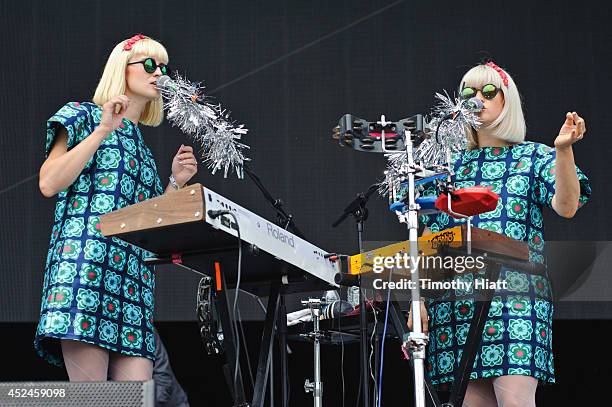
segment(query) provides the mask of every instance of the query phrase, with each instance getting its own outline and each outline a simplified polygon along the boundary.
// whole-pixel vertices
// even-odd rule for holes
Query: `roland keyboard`
[[[327,252],[286,230],[244,208],[201,184],[196,184],[111,212],[100,217],[101,233],[106,236],[118,238],[156,254],[157,258],[164,258],[171,262],[179,263],[206,274],[212,274],[216,263],[221,263],[229,287],[233,283],[237,269],[238,229],[240,236],[243,256],[241,281],[248,285],[255,286],[260,282],[282,279],[286,283],[293,283],[294,288],[286,291],[303,291],[309,289],[328,289],[335,284],[334,277],[339,271],[339,264],[330,259]],[[230,211],[236,218],[226,214],[215,218],[210,216],[215,211]],[[298,289],[299,283],[306,283],[302,289]]]

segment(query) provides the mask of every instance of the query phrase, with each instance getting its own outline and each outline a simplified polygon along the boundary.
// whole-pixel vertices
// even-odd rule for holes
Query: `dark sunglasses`
[[[159,66],[162,75],[170,75],[171,69],[165,64],[157,64],[153,58],[149,57],[141,61],[132,62],[127,64],[128,65],[138,64],[142,64],[146,73],[153,74]]]
[[[465,100],[472,98],[476,96],[478,91],[480,91],[484,98],[490,100],[494,98],[501,89],[492,84],[487,84],[482,87],[482,89],[479,89],[471,87],[464,87],[461,91],[461,98]]]

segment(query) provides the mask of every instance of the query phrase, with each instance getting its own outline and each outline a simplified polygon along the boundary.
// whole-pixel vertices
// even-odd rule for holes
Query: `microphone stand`
[[[282,380],[281,387],[281,407],[287,407],[289,402],[288,373],[287,356],[289,348],[287,344],[287,330],[285,298],[283,293],[280,290],[278,294],[279,307],[278,311],[277,332],[279,342],[280,356],[280,375]],[[270,203],[277,213],[277,219],[276,223],[285,230],[289,230],[294,234],[302,239],[306,240],[303,234],[296,225],[292,214],[287,214],[283,207],[284,203],[280,198],[274,199],[270,193],[265,187],[259,177],[254,173],[250,167],[244,165],[244,170],[264,196],[266,200]],[[272,352],[270,352],[270,368],[273,366]],[[273,395],[273,390],[271,389],[270,395],[272,401]],[[270,384],[272,388],[273,376],[271,377]],[[272,376],[272,370],[270,369],[270,376]]]
[[[410,249],[410,256],[414,259],[418,259],[418,211],[421,207],[416,201],[416,179],[417,169],[424,169],[415,162],[413,152],[426,137],[425,128],[422,115],[416,115],[395,123],[386,121],[385,116],[381,114],[381,120],[372,123],[356,118],[349,114],[342,117],[339,124],[334,130],[333,138],[339,139],[341,145],[349,146],[358,151],[381,153],[396,153],[404,148],[407,160],[401,171],[402,181],[408,181],[408,209],[394,209],[399,221],[406,224],[409,233]],[[414,371],[415,407],[425,407],[425,390],[426,384],[424,370],[425,349],[429,338],[421,330],[420,304],[419,271],[417,265],[411,269],[411,282],[414,288],[410,289],[414,329],[409,334],[403,344],[409,351]],[[362,287],[360,314],[362,322],[362,373],[364,388],[368,389],[367,365],[364,361],[367,356],[364,345],[368,341],[364,338],[366,331],[363,327],[365,320],[365,315],[361,316],[364,312],[365,304]],[[363,213],[365,209],[365,200],[358,197],[356,206],[363,210],[357,211],[358,235],[361,253],[361,233],[363,229]],[[397,196],[396,187],[390,183],[390,204],[393,209]],[[454,113],[440,122],[436,130],[435,139],[439,142],[438,132],[442,121],[454,118]],[[398,137],[402,139],[404,145],[398,150]],[[365,390],[364,398],[368,407],[368,395],[369,390]],[[388,138],[384,131],[392,132]],[[372,134],[371,129],[381,132]],[[382,146],[374,145],[380,140]],[[358,284],[362,285],[361,277]],[[339,221],[343,220],[344,214]]]
[[[266,200],[270,203],[277,213],[277,224],[284,229],[290,231],[299,237],[305,240],[307,240],[295,224],[294,220],[292,215],[286,213],[283,207],[284,203],[280,198],[275,199],[265,187],[257,175],[246,165],[243,166],[244,170],[264,196]]]
[[[413,362],[414,394],[414,407],[425,407],[425,379],[424,364],[428,335],[422,332],[420,309],[420,287],[418,262],[417,266],[410,270],[413,287],[411,291],[411,303],[413,328],[405,341],[408,351]],[[404,169],[408,183],[408,211],[396,211],[399,221],[407,225],[410,243],[409,248],[410,256],[413,260],[418,258],[418,211],[421,207],[416,203],[415,178],[417,166],[414,160],[414,136],[409,129],[404,129],[407,160],[407,164]],[[383,149],[385,149],[385,142],[383,137]]]
[[[361,275],[358,279],[359,289],[359,298],[360,308],[359,312],[360,328],[360,362],[361,378],[363,385],[361,388],[363,399],[363,407],[370,407],[367,344],[367,324],[365,290],[362,285]],[[357,233],[359,253],[363,253],[363,241],[362,237],[364,221],[368,218],[368,211],[366,207],[367,202],[378,186],[375,184],[370,186],[366,193],[360,192],[357,196],[344,210],[344,212],[331,226],[336,227],[346,219],[351,214],[355,217],[357,228]]]

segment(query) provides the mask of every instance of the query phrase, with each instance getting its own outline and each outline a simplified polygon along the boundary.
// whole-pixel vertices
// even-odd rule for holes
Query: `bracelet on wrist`
[[[169,180],[170,184],[173,189],[178,190],[182,188],[182,186],[179,186],[176,180],[172,174],[171,174],[169,178]]]

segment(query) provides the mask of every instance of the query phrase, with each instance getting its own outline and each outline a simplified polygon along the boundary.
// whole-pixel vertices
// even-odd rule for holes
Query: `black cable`
[[[289,403],[291,396],[291,380],[287,380],[287,400]],[[289,371],[288,360],[287,362],[287,371]]]
[[[380,367],[379,371],[378,392],[377,407],[381,406],[382,391],[383,377],[384,355],[384,348],[385,342],[388,323],[389,307],[390,302],[390,297],[391,289],[389,284],[388,289],[386,307],[384,324],[381,348],[380,355]],[[392,268],[389,273],[389,282],[391,282],[393,272]]]
[[[237,311],[238,313],[239,324],[240,330],[240,334],[241,334],[247,360],[247,364],[249,372],[250,381],[253,388],[254,390],[254,381],[250,359],[246,338],[244,331],[240,312],[239,307]]]
[[[362,389],[362,384],[363,380],[362,379],[362,375],[360,371],[359,376],[359,382],[357,396],[356,403],[356,407],[359,407],[359,403],[361,399]]]
[[[371,305],[372,311],[374,318],[374,325],[372,334],[370,337],[370,353],[368,359],[369,364],[370,376],[372,378],[374,386],[373,387],[373,397],[375,405],[378,405],[377,400],[378,394],[376,391],[378,384],[375,374],[375,370],[376,366],[372,367],[372,357],[374,353],[374,338],[377,333],[378,320],[374,303],[375,299],[375,295],[373,292],[373,297],[371,301]],[[367,303],[367,297],[365,297],[366,303]],[[367,391],[369,391],[369,383]],[[365,310],[367,311],[367,305],[366,306]]]
[[[236,224],[236,228],[238,240],[238,257],[237,278],[236,282],[234,300],[232,308],[232,316],[234,320],[237,341],[237,345],[236,362],[234,372],[234,378],[235,382],[237,381],[238,371],[239,358],[240,344],[240,340],[238,334],[238,326],[237,319],[238,317],[236,311],[238,296],[240,291],[241,271],[242,246],[241,241],[241,237],[240,230],[237,217],[234,213],[228,211],[228,215],[232,216]]]
[[[341,369],[342,391],[342,407],[345,407],[345,387],[344,364],[344,353],[345,351],[343,333],[342,335],[341,321],[342,315],[338,315],[338,330],[340,335],[341,343]],[[342,303],[340,300],[339,305],[340,310],[342,307]],[[332,310],[333,312],[333,307]]]
[[[238,296],[240,289],[239,290],[241,275],[241,266],[242,250],[240,230],[238,220],[235,214],[228,210],[210,210],[206,213],[213,219],[226,214],[232,216],[235,222],[238,241],[238,256],[237,279],[235,290],[234,300],[232,310],[232,319],[233,331],[236,342],[235,351],[236,355],[235,359],[234,374],[233,383],[234,381],[234,400],[237,400],[237,384],[239,360],[240,348],[240,337],[239,337],[237,320],[236,307]]]
[[[241,334],[243,338],[244,345],[245,351],[247,355],[247,363],[249,370],[250,377],[251,383],[254,390],[254,379],[252,373],[252,367],[248,350],[248,347],[246,341],[246,337],[244,333],[243,327],[242,320],[239,308],[238,309],[238,314],[240,325]],[[265,316],[266,312],[266,308],[259,297],[247,291],[240,289],[243,293],[250,296],[257,301]]]

